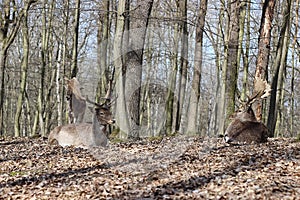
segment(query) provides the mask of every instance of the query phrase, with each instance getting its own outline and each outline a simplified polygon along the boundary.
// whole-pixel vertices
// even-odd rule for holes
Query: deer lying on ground
[[[82,96],[80,90],[80,85],[77,79],[75,77],[71,79],[69,79],[65,78],[66,84],[67,95],[66,95],[68,103],[69,109],[69,119],[70,119],[69,123],[82,123],[83,121],[86,108],[86,99],[83,97]]]
[[[260,78],[256,78],[254,87],[256,92],[252,97],[250,97],[248,101],[241,106],[239,110],[234,113],[231,117],[232,121],[227,128],[225,132],[224,139],[226,143],[235,142],[233,141],[248,143],[260,143],[267,142],[268,130],[266,126],[261,122],[257,121],[253,110],[252,105],[256,100],[265,98],[269,96],[271,89],[269,84],[265,81]]]
[[[107,101],[103,104],[98,104],[91,101],[87,99],[88,102],[94,104],[93,116],[93,120],[92,124],[88,123],[68,124],[69,125],[58,126],[51,131],[49,135],[48,140],[49,144],[53,144],[57,143],[62,146],[72,146],[86,148],[98,146],[106,146],[108,142],[107,127],[110,124],[112,124],[116,121],[112,118],[112,114],[110,111],[110,105]]]

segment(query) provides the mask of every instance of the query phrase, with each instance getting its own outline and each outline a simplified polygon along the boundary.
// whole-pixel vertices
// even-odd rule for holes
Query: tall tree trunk
[[[48,45],[47,28],[47,24],[46,7],[47,3],[46,0],[44,0],[43,4],[42,17],[42,35],[41,54],[41,61],[40,80],[40,84],[38,98],[38,110],[37,114],[38,114],[40,130],[40,134],[43,136],[45,136],[46,132],[45,131],[45,113],[44,104],[45,100],[44,96],[46,68],[47,63],[47,51]]]
[[[192,135],[196,133],[197,131],[197,126],[198,106],[200,95],[201,72],[202,66],[203,52],[202,48],[203,44],[203,35],[205,22],[205,18],[207,9],[207,0],[205,0],[201,1],[198,17],[196,31],[196,40],[195,51],[194,66],[194,70],[192,84],[192,89],[190,98],[189,103],[188,115],[187,124],[187,133]]]
[[[241,95],[241,99],[242,101],[246,101],[248,90],[248,80],[249,62],[250,38],[251,33],[250,30],[250,15],[251,3],[249,2],[245,4],[247,4],[247,16],[246,33],[246,42],[245,47],[246,51],[243,57],[243,86]]]
[[[99,76],[97,88],[96,99],[97,102],[100,102],[100,98],[104,96],[106,92],[105,90],[104,90],[108,83],[107,76],[108,67],[107,66],[107,59],[108,47],[109,29],[110,26],[109,21],[109,16],[110,0],[104,0],[103,3],[103,10],[99,17],[98,31],[97,36],[97,46],[98,54],[97,52],[98,68]]]
[[[294,100],[295,94],[295,71],[296,63],[298,62],[295,62],[296,58],[295,57],[297,47],[296,47],[298,31],[299,17],[299,0],[296,0],[295,3],[295,25],[294,36],[292,46],[292,66],[291,85],[291,89],[290,108],[289,118],[290,122],[290,134],[291,132],[292,136],[295,136],[294,121],[294,110],[295,110],[294,106],[295,98]],[[300,139],[300,131],[297,136],[298,139]]]
[[[23,8],[18,13],[16,9],[15,1],[6,0],[0,5],[1,10],[0,15],[0,72],[0,85],[1,83],[0,92],[0,134],[4,134],[5,131],[3,127],[4,119],[4,102],[5,92],[6,60],[8,55],[7,52],[9,48],[13,42],[17,34],[22,20],[24,16],[28,11],[31,5],[37,1],[35,0],[30,0],[25,3]]]
[[[1,76],[1,80],[0,85],[1,83],[0,100],[0,135],[4,135],[5,133],[4,126],[3,128],[4,118],[4,105],[5,87],[5,81],[6,63],[7,53],[7,49],[3,49],[3,43],[1,43],[0,46],[0,64]],[[1,37],[0,40],[1,41],[3,41]]]
[[[8,54],[8,48],[10,47],[14,40],[16,36],[20,26],[21,19],[24,13],[21,9],[20,14],[21,15],[17,15],[17,13],[15,9],[15,2],[11,2],[10,0],[5,0],[0,6],[1,11],[0,14],[0,85],[0,135],[1,135],[5,134],[5,130],[3,126],[4,122],[4,109],[5,103],[4,105],[5,93],[5,88],[6,66],[6,62]],[[31,1],[27,2],[26,6],[30,7],[30,5],[35,2],[31,0]]]
[[[240,24],[239,26],[240,10],[240,1],[238,1],[232,0],[234,1],[230,1],[229,31],[228,50],[227,59],[228,59],[227,63],[226,78],[226,85],[225,94],[227,98],[226,101],[227,105],[226,106],[226,118],[228,119],[231,114],[235,111],[235,97],[237,86],[237,62],[239,62],[238,58],[239,36]]]
[[[60,42],[57,46],[58,46],[57,53],[58,57],[57,55],[56,72],[56,81],[55,79],[56,85],[56,92],[57,110],[57,118],[58,126],[62,125],[63,121],[62,115],[63,113],[62,104],[63,104],[61,96],[61,92],[60,81],[61,80],[63,80],[63,78],[61,79],[60,74],[61,74],[61,70],[62,54],[62,50],[63,46]]]
[[[80,12],[80,8],[81,0],[76,0],[75,13],[74,19],[75,18],[73,26],[73,35],[74,33],[73,40],[72,57],[71,75],[71,77],[76,77],[78,72],[78,61],[77,63],[78,55],[78,46],[79,28]]]
[[[270,136],[274,138],[274,134],[277,120],[277,111],[281,103],[280,100],[281,95],[283,88],[282,89],[285,68],[286,66],[286,60],[288,51],[290,26],[290,16],[291,0],[288,0],[283,15],[284,16],[283,25],[280,33],[279,40],[277,48],[276,57],[274,65],[275,73],[272,80],[272,87],[270,103],[268,119],[268,128],[270,132]]]
[[[27,18],[28,14],[28,10],[25,10],[24,12],[24,16],[22,24],[23,44],[23,55],[21,67],[21,80],[20,89],[17,102],[16,109],[15,119],[14,126],[14,136],[17,137],[21,136],[20,125],[20,119],[23,105],[24,95],[26,89],[27,77],[28,64],[29,54],[29,42],[28,29]]]
[[[125,93],[125,74],[123,68],[124,68],[123,59],[124,54],[123,53],[122,49],[123,45],[122,41],[123,41],[125,21],[125,17],[124,16],[125,12],[126,0],[119,0],[118,7],[118,12],[116,24],[116,29],[114,41],[114,47],[113,51],[114,59],[114,65],[116,68],[116,93],[118,97],[116,103],[116,122],[119,127],[120,131],[119,138],[123,139],[127,137],[129,132],[129,126],[128,115],[126,110]]]
[[[178,69],[178,58],[177,60],[178,54],[179,34],[179,28],[177,24],[176,24],[174,29],[174,46],[173,55],[171,59],[171,66],[172,64],[169,74],[168,84],[167,91],[166,110],[166,134],[172,134],[173,130],[174,109],[175,93],[176,84],[176,80]]]
[[[63,33],[63,41],[62,58],[63,76],[67,77],[71,76],[70,75],[67,69],[67,55],[68,49],[67,51],[68,43],[68,36],[69,22],[70,4],[69,0],[65,0],[64,3],[64,13],[66,17],[65,17]],[[62,81],[62,85],[61,87],[62,93],[61,102],[62,102],[61,106],[62,108],[62,112],[68,109],[64,108],[66,107],[65,100],[65,80],[63,77]],[[67,122],[70,121],[69,118],[69,112],[65,112],[65,117],[63,122]]]
[[[187,0],[178,0],[177,4],[180,12],[180,16],[181,22],[180,21],[181,35],[181,49],[179,77],[179,91],[177,107],[176,120],[175,127],[175,131],[179,131],[180,125],[181,124],[182,112],[184,104],[186,89],[187,76],[188,60],[188,40],[187,19]]]
[[[240,24],[239,26],[240,6],[240,1],[234,1],[230,0],[228,5],[229,9],[226,32],[225,37],[225,50],[224,56],[225,54],[224,61],[222,71],[222,84],[220,102],[220,110],[219,114],[220,116],[218,121],[219,127],[219,133],[223,135],[225,127],[228,123],[229,116],[233,113],[235,109],[235,96],[237,85],[237,66],[238,56],[239,32]]]
[[[259,43],[257,61],[256,66],[255,77],[260,77],[263,79],[267,79],[267,69],[269,61],[270,47],[271,36],[271,32],[273,17],[275,4],[276,0],[265,0],[264,5],[263,3],[263,8],[260,27]],[[262,117],[262,102],[261,100],[256,102],[255,107],[255,114],[258,121],[261,121]]]
[[[128,110],[130,126],[130,137],[135,138],[139,138],[140,120],[139,121],[140,111],[141,89],[142,74],[143,54],[146,33],[148,25],[149,17],[151,13],[153,2],[153,0],[138,0],[136,9],[132,12],[132,18],[135,20],[130,24],[129,41],[129,47],[128,52],[126,56],[126,87],[127,91],[126,100],[128,106]]]

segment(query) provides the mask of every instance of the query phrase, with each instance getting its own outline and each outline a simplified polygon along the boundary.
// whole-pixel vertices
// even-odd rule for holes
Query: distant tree
[[[80,12],[80,8],[81,0],[76,0],[75,5],[75,14],[74,18],[73,33],[73,41],[72,56],[71,77],[76,77],[77,75],[78,69],[78,65],[77,61],[78,57],[78,46],[79,28]]]
[[[180,13],[180,23],[179,21],[180,27],[181,46],[180,61],[179,75],[178,86],[178,93],[179,91],[178,98],[177,109],[175,127],[175,131],[179,131],[183,112],[182,112],[184,104],[185,99],[186,87],[187,78],[188,64],[188,35],[187,14],[187,0],[177,0],[177,6]]]
[[[119,0],[118,5],[117,17],[116,22],[116,27],[114,40],[113,55],[114,55],[113,60],[116,71],[116,79],[115,77],[116,83],[116,93],[118,97],[116,103],[116,122],[119,127],[120,130],[119,137],[123,139],[128,137],[129,129],[129,123],[128,119],[127,108],[125,100],[125,75],[124,70],[123,53],[122,49],[123,45],[124,32],[125,20],[125,15],[126,1],[128,0]]]
[[[0,5],[0,72],[0,85],[1,83],[0,90],[0,134],[5,134],[5,129],[3,128],[4,122],[4,107],[5,87],[6,65],[8,54],[8,50],[15,38],[17,34],[22,20],[24,16],[28,11],[31,5],[37,1],[35,0],[31,0],[24,2],[24,6],[20,10],[16,9],[15,1],[8,0],[4,0]]]
[[[23,11],[23,16],[21,24],[22,29],[23,41],[23,54],[21,66],[21,78],[20,76],[21,81],[20,85],[20,89],[17,102],[15,118],[14,127],[14,132],[15,130],[14,136],[17,137],[21,136],[20,129],[20,119],[23,105],[25,90],[26,90],[27,76],[28,67],[29,51],[29,44],[28,25],[28,15],[29,5],[27,5]]]
[[[105,96],[105,88],[108,84],[108,65],[108,42],[109,38],[110,22],[110,16],[109,12],[110,6],[110,0],[104,0],[101,5],[101,9],[104,11],[100,11],[98,22],[97,39],[97,62],[99,74],[99,78],[97,88],[96,97],[96,101],[99,102],[101,97]]]
[[[187,128],[186,132],[189,134],[195,134],[197,131],[197,126],[198,112],[198,107],[200,95],[201,73],[202,64],[203,56],[203,49],[202,51],[203,43],[203,37],[205,21],[206,14],[207,8],[207,0],[202,0],[200,6],[199,11],[197,19],[196,32],[195,49],[194,68],[193,72],[192,89],[189,104],[187,123]]]

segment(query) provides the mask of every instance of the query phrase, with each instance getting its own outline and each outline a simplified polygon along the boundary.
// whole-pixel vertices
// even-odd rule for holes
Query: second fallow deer
[[[86,100],[82,95],[80,91],[80,85],[77,79],[75,77],[71,79],[65,78],[66,84],[66,91],[67,95],[66,95],[68,103],[69,115],[69,123],[82,123],[83,121],[86,108]]]
[[[107,146],[108,142],[108,137],[107,126],[114,123],[116,121],[112,118],[112,114],[110,111],[110,104],[107,103],[107,101],[103,104],[98,104],[91,101],[87,99],[87,101],[94,104],[93,116],[93,120],[92,124],[88,123],[83,123],[71,124],[60,126],[58,126],[51,131],[49,135],[48,140],[49,144],[53,144],[57,143],[62,146],[72,146],[86,148],[94,147],[99,146]]]
[[[256,77],[254,88],[256,92],[250,97],[248,101],[241,106],[239,110],[234,113],[231,117],[232,121],[227,128],[225,132],[224,139],[226,143],[230,143],[235,141],[239,142],[250,143],[260,143],[267,142],[268,134],[268,130],[266,126],[261,122],[257,121],[253,110],[252,105],[256,100],[265,98],[269,96],[271,89],[269,84],[265,81],[263,81],[260,77]]]

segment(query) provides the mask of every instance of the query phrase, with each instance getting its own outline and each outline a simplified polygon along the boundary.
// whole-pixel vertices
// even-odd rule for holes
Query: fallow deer
[[[261,122],[257,121],[253,110],[252,105],[255,101],[259,99],[263,99],[269,96],[271,89],[269,84],[265,81],[263,81],[260,77],[256,77],[254,88],[256,92],[250,97],[248,101],[241,106],[239,110],[234,113],[231,117],[232,121],[227,128],[225,132],[224,139],[226,143],[235,142],[233,141],[248,143],[260,143],[267,142],[268,130],[266,126]]]
[[[108,142],[108,137],[107,126],[114,123],[116,121],[112,118],[112,114],[110,110],[111,103],[106,102],[102,104],[99,104],[92,102],[87,98],[87,102],[94,104],[95,107],[93,112],[93,120],[92,124],[88,123],[68,124],[69,125],[58,126],[51,131],[49,135],[48,140],[49,144],[53,144],[57,143],[62,146],[72,146],[86,148],[98,146],[106,146]]]
[[[67,95],[66,95],[68,103],[69,109],[69,123],[82,123],[83,121],[86,108],[86,100],[81,94],[80,89],[80,85],[77,79],[75,77],[71,79],[69,79],[65,78],[66,84]]]

